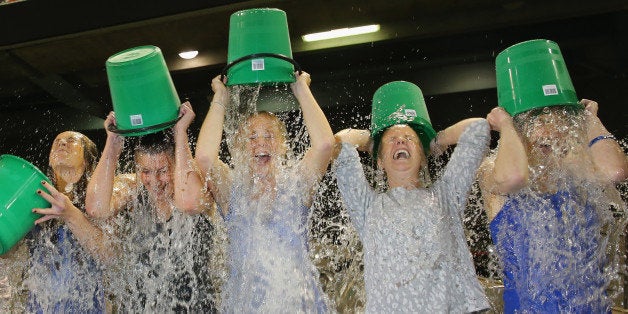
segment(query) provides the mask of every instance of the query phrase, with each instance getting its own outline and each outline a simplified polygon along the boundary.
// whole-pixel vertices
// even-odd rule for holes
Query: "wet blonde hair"
[[[238,131],[235,133],[241,135],[246,133],[246,129],[250,125],[250,121],[254,118],[259,116],[268,117],[272,124],[276,129],[278,137],[277,139],[282,147],[282,157],[286,157],[287,153],[287,129],[283,121],[273,113],[266,111],[262,111],[251,114],[238,126]],[[247,138],[246,136],[234,136],[234,146],[238,151],[243,151],[245,147]],[[234,151],[230,151],[233,157]]]

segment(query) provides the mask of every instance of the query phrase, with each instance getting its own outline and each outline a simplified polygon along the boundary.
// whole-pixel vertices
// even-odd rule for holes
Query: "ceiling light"
[[[194,50],[193,51],[189,51],[181,52],[179,54],[180,57],[184,59],[191,59],[195,58],[198,54],[198,51]]]
[[[307,42],[324,40],[329,39],[343,37],[351,36],[369,33],[377,32],[380,28],[380,24],[369,25],[356,27],[345,28],[332,30],[324,32],[315,33],[309,34],[302,36],[303,40]]]

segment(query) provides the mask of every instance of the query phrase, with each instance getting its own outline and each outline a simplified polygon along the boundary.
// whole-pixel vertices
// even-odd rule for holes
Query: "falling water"
[[[529,151],[530,185],[511,197],[516,203],[508,203],[516,209],[515,220],[503,219],[496,223],[497,231],[492,236],[500,242],[522,243],[505,252],[500,246],[491,248],[497,261],[492,273],[513,272],[516,290],[520,291],[522,308],[537,308],[561,294],[567,301],[561,311],[599,310],[608,309],[615,301],[617,305],[623,305],[623,279],[620,275],[625,269],[625,242],[623,237],[626,224],[625,214],[626,206],[615,186],[605,182],[596,175],[592,157],[586,147],[586,133],[585,114],[575,114],[565,109],[545,109],[541,112],[530,112],[514,118]],[[523,267],[511,263],[513,259],[529,261]],[[596,304],[596,300],[602,300],[602,309],[590,304]],[[568,287],[582,287],[575,292]]]

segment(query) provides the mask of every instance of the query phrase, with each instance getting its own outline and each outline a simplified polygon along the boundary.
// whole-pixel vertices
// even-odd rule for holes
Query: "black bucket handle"
[[[139,132],[151,131],[152,130],[168,127],[170,127],[174,125],[178,122],[181,117],[177,117],[176,119],[162,123],[151,126],[141,128],[133,129],[122,130],[117,128],[114,124],[110,124],[108,128],[108,130],[112,132],[120,135],[124,135]]]
[[[295,67],[295,71],[298,71],[300,75],[302,72],[300,65],[292,59],[286,56],[281,54],[271,53],[258,53],[254,54],[251,54],[237,59],[225,66],[221,72],[221,80],[223,80],[227,73],[227,72],[231,67],[240,62],[256,58],[266,57],[270,57],[280,59],[291,63]]]

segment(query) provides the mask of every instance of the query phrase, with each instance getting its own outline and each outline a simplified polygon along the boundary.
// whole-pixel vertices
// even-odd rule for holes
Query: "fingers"
[[[220,74],[213,79],[212,80],[211,84],[213,92],[217,92],[218,90],[222,90],[226,88],[225,85],[227,81],[227,77],[222,77]]]
[[[33,223],[38,224],[40,224],[49,220],[59,218],[58,216],[54,215],[46,215],[43,217],[38,219]]]
[[[54,196],[55,195],[59,194],[58,190],[52,185],[46,181],[44,180],[41,181],[42,186],[44,186],[50,193],[50,194]]]
[[[309,87],[311,82],[311,78],[310,74],[304,71],[298,72],[300,71],[295,71],[295,75],[297,79],[297,81],[301,81],[305,82]]]
[[[59,212],[53,208],[51,207],[49,208],[33,208],[31,212],[43,215],[50,215],[59,217],[58,216]]]
[[[586,99],[582,99],[580,102],[580,104],[584,106],[587,111],[594,115],[597,115],[597,113],[599,106],[597,102],[592,100]]]
[[[56,199],[51,195],[41,190],[37,190],[37,193],[45,200],[53,206],[59,206],[59,205]]]

